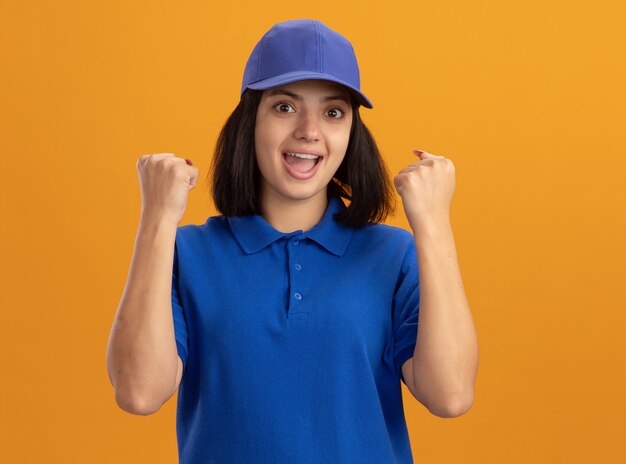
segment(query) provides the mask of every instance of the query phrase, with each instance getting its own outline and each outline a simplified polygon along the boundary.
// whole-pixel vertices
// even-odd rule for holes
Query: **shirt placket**
[[[287,248],[288,252],[289,280],[289,306],[287,316],[288,320],[299,320],[306,319],[307,314],[306,307],[306,300],[307,296],[304,291],[305,266],[302,262],[304,242],[302,235],[296,235],[289,239]]]

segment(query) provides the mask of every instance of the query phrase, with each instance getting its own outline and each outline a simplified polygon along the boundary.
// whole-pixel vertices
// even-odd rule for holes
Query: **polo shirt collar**
[[[343,256],[352,236],[353,229],[338,222],[333,215],[346,209],[346,207],[340,198],[335,196],[329,196],[328,205],[326,210],[320,221],[306,233],[304,235],[315,241],[332,253],[338,256]]]
[[[332,253],[338,256],[343,256],[352,236],[352,228],[342,225],[333,218],[334,214],[346,208],[340,197],[330,196],[326,210],[320,221],[305,233],[300,230],[288,233],[279,231],[274,228],[263,218],[259,215],[233,216],[228,216],[227,219],[235,238],[245,253],[249,254],[257,252],[282,237],[299,235],[303,238],[309,238],[315,241]]]

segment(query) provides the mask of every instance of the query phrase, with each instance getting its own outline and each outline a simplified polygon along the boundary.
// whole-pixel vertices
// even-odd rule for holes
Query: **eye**
[[[290,104],[283,102],[281,102],[274,105],[274,108],[281,107],[289,107],[293,108]],[[284,112],[286,111],[281,111],[280,109],[277,111],[285,113]]]
[[[336,114],[338,111],[341,115],[339,117],[331,116],[331,118],[336,119],[340,119],[344,117],[345,116],[345,112],[343,109],[339,108],[332,108],[327,111],[329,112],[333,112]]]

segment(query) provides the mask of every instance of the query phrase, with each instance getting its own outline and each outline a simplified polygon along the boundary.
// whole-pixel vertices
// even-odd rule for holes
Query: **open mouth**
[[[283,153],[283,157],[288,165],[296,171],[301,173],[305,173],[311,171],[320,161],[322,157],[318,155],[306,154],[302,153]]]

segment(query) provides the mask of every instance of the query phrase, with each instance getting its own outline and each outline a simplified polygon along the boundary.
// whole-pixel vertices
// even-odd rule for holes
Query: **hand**
[[[414,155],[419,156],[420,160],[405,167],[394,178],[394,184],[402,200],[403,207],[411,228],[415,231],[433,222],[441,223],[442,221],[449,224],[450,216],[450,208],[455,188],[455,168],[452,161],[442,156],[435,155],[419,150],[413,150]]]
[[[170,153],[161,153],[141,156],[137,161],[137,169],[139,174],[142,197],[142,215],[155,215],[161,219],[174,220],[178,225],[185,211],[189,191],[195,187],[199,173],[198,168],[192,166],[192,160],[177,157]]]

